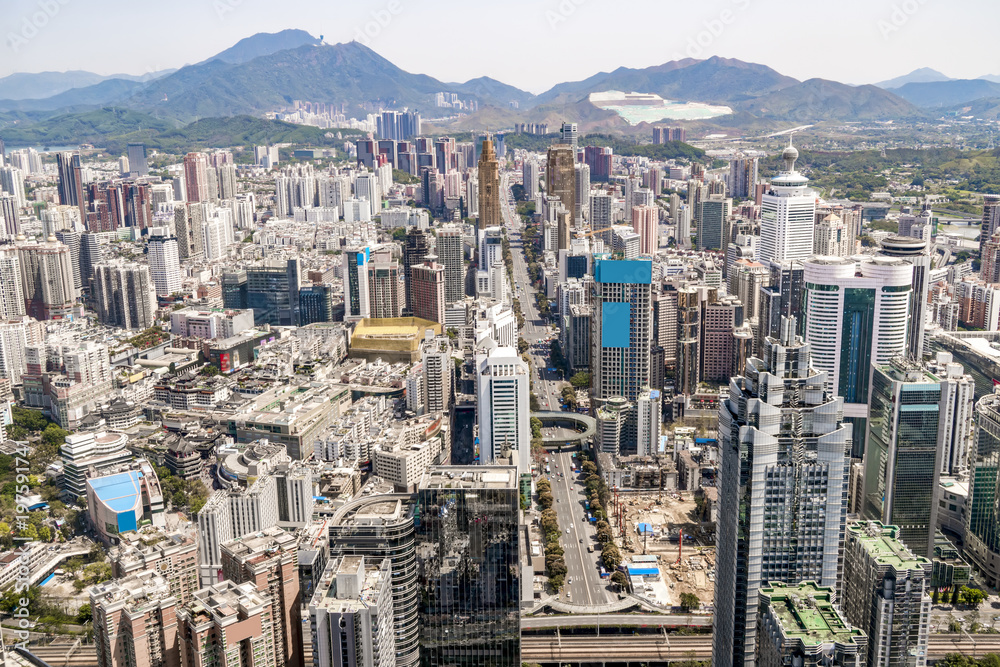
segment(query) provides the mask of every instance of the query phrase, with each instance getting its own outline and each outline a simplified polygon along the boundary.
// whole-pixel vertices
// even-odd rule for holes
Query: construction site
[[[689,492],[612,492],[609,512],[615,541],[621,551],[622,563],[629,569],[636,595],[649,598],[657,605],[667,607],[681,606],[681,596],[686,593],[697,595],[702,606],[713,605],[715,568],[714,522],[708,520],[711,515],[711,499],[703,495],[696,498]],[[652,574],[651,569],[657,569],[659,574]]]

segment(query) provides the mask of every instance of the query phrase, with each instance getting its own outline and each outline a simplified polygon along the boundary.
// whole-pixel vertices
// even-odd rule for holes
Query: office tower
[[[103,323],[131,330],[144,330],[154,325],[157,304],[155,288],[147,265],[115,261],[96,265],[92,290],[97,306],[98,319]]]
[[[594,293],[591,340],[592,344],[591,370],[594,402],[598,405],[613,397],[620,396],[632,403],[636,401],[643,388],[650,385],[650,351],[652,344],[651,298],[652,286],[652,262],[648,260],[615,260],[599,259],[594,262]],[[631,412],[628,418],[622,438],[623,447],[629,451],[636,446],[637,428],[635,413]]]
[[[835,604],[836,595],[833,587],[817,585],[809,580],[798,584],[788,585],[781,582],[769,582],[760,591],[759,621],[756,633],[758,649],[754,665],[761,667],[784,667],[788,665],[799,667],[865,667],[876,664],[898,664],[894,663],[869,663],[865,660],[868,639],[862,631],[848,624],[844,616]]]
[[[41,243],[22,243],[17,245],[21,267],[22,289],[26,303],[27,314],[39,320],[69,318],[75,308],[79,292],[74,282],[72,261],[69,248],[51,236],[48,241]]]
[[[870,402],[865,460],[863,516],[890,525],[900,526],[900,538],[916,555],[933,556],[934,538],[938,508],[935,496],[938,485],[940,465],[938,447],[942,426],[939,421],[941,394],[940,380],[913,363],[899,358],[883,364],[876,363],[871,382]]]
[[[651,456],[659,454],[662,416],[661,390],[645,387],[639,394],[636,401],[637,425],[637,454],[641,456]]]
[[[227,667],[279,667],[275,657],[275,630],[270,601],[266,593],[258,591],[252,582],[239,584],[226,580],[195,592],[194,600],[178,610],[178,642],[180,646],[181,664],[185,666],[204,665],[223,665]]]
[[[437,254],[441,263],[445,268],[445,299],[448,304],[464,299],[465,291],[464,241],[461,229],[454,225],[445,225],[438,229],[437,240]]]
[[[405,287],[405,309],[407,314],[412,314],[413,310],[412,285],[412,268],[423,263],[425,258],[431,252],[431,238],[428,231],[415,226],[407,229],[402,250],[402,260],[404,269]]]
[[[591,216],[590,223],[592,231],[597,232],[593,238],[603,240],[606,246],[610,246],[611,240],[610,236],[612,224],[612,208],[613,199],[611,195],[606,192],[599,192],[591,195],[590,200],[590,212]]]
[[[140,143],[129,143],[127,146],[127,155],[129,163],[129,176],[133,178],[147,176],[149,172],[145,145]]]
[[[891,359],[905,355],[913,266],[901,259],[876,256],[859,261],[843,258],[811,257],[803,263],[805,338],[812,348],[814,367],[826,373],[826,388],[831,394],[843,397],[845,418],[854,424],[854,456],[859,459],[864,451],[872,365],[886,365]]]
[[[729,193],[733,199],[746,199],[754,196],[758,173],[758,158],[739,154],[729,161],[729,176],[728,185]]]
[[[395,318],[401,316],[405,299],[404,288],[403,272],[398,260],[391,258],[388,252],[374,252],[368,264],[368,280],[370,317],[377,318]]]
[[[700,382],[724,385],[732,375],[734,357],[736,353],[734,331],[744,323],[744,306],[737,298],[730,296],[717,297],[717,290],[711,289],[707,300],[702,303],[701,345]],[[742,367],[737,370],[737,374],[742,373]]]
[[[202,259],[204,239],[203,226],[207,216],[205,206],[197,204],[180,204],[174,208],[175,215],[174,219],[176,235],[178,242],[178,255],[180,261]]]
[[[391,561],[387,558],[377,561],[366,561],[365,556],[347,556],[330,561],[309,604],[315,667],[380,667],[384,665],[396,665],[396,647],[393,626],[393,599],[391,587]]]
[[[596,427],[595,446],[597,451],[617,457],[621,455],[623,433],[629,414],[633,412],[633,406],[623,397],[617,396],[609,399],[594,411],[594,416],[597,423]]]
[[[607,182],[612,174],[613,168],[613,149],[609,147],[595,147],[589,146],[584,149],[584,161],[590,170],[591,181],[600,182]]]
[[[1000,195],[994,194],[985,194],[983,197],[983,208],[980,239],[990,239],[1000,226]]]
[[[477,403],[480,447],[480,458],[483,464],[490,465],[499,459],[511,459],[516,454],[519,473],[530,473],[530,441],[531,437],[529,404],[530,380],[528,367],[514,348],[497,347],[477,358]]]
[[[82,219],[86,219],[86,199],[82,179],[82,167],[79,153],[65,153],[57,153],[58,189],[58,198],[61,205],[77,206],[80,210]]]
[[[0,246],[0,323],[22,318],[26,314],[22,280],[20,256],[16,248],[11,246]]]
[[[290,667],[303,667],[299,583],[296,564],[297,541],[294,535],[275,526],[270,526],[258,533],[228,542],[221,545],[221,557],[223,578],[237,584],[248,582],[254,585],[258,592],[266,595],[271,605],[271,616],[274,632],[273,640],[275,665],[286,665]]]
[[[896,236],[889,236],[881,241],[882,255],[900,258],[913,265],[912,299],[908,316],[907,331],[907,353],[909,358],[919,361],[923,356],[926,321],[929,305],[931,258],[928,252],[928,244],[925,240]]]
[[[684,248],[691,248],[692,243],[691,236],[691,227],[693,211],[689,204],[679,205],[678,214],[674,221],[676,227],[675,236],[675,240],[679,247]]]
[[[478,230],[484,230],[491,227],[500,227],[503,223],[500,206],[501,197],[500,188],[499,165],[493,144],[492,136],[488,134],[482,143],[482,152],[478,165]]]
[[[568,145],[573,149],[574,157],[578,147],[578,127],[576,123],[563,122],[561,125],[560,130],[561,143]]]
[[[570,249],[570,234],[572,226],[572,215],[569,210],[561,209],[557,213],[557,249],[561,251]]]
[[[182,663],[178,649],[179,631],[177,619],[179,600],[171,591],[166,579],[152,570],[133,574],[122,579],[106,581],[90,588],[90,605],[93,616],[94,642],[97,654],[97,664],[106,667],[181,667]]]
[[[658,221],[659,211],[656,206],[632,206],[631,213],[632,229],[640,236],[640,245],[639,252],[643,255],[654,255],[658,248]]]
[[[702,339],[701,334],[702,319],[701,312],[701,303],[705,292],[687,284],[677,289],[677,313],[676,378],[676,387],[678,394],[691,395],[695,393],[699,385],[701,368],[700,364]]]
[[[971,375],[966,374],[963,365],[954,362],[950,352],[938,351],[934,360],[928,366],[929,372],[940,380],[941,392],[940,414],[941,426],[941,435],[940,439],[941,457],[940,472],[941,476],[955,476],[965,473],[968,469],[975,418],[974,405],[975,384]]]
[[[840,217],[834,213],[830,213],[817,221],[814,232],[813,251],[815,255],[846,257],[854,254],[854,238]]]
[[[190,203],[209,201],[208,168],[207,156],[203,153],[191,152],[184,157],[184,174],[186,201]]]
[[[813,230],[815,222],[816,194],[807,187],[808,179],[794,169],[798,151],[790,144],[781,155],[785,166],[776,177],[772,178],[770,186],[761,199],[761,240],[757,258],[764,264],[794,260],[803,260],[813,253]]]
[[[678,299],[676,287],[670,283],[662,286],[660,291],[653,291],[653,344],[664,349],[664,363],[674,369],[677,355],[678,328],[677,305]]]
[[[504,466],[441,467],[433,466],[422,476],[417,494],[418,520],[415,527],[418,579],[420,583],[419,615],[421,666],[428,667],[441,665],[468,666],[521,667],[519,613],[521,589],[519,546],[520,481],[516,468]]]
[[[421,345],[421,362],[424,368],[422,393],[425,399],[425,405],[428,413],[444,413],[450,409],[452,402],[452,389],[454,374],[454,365],[452,361],[452,347],[450,341],[447,337],[427,338]]]
[[[15,167],[4,167],[0,166],[0,191],[12,195],[16,203],[17,208],[21,208],[27,205],[23,174],[21,170]]]
[[[756,262],[741,259],[737,261],[729,275],[729,286],[727,291],[740,300],[744,307],[744,320],[758,319],[758,324],[761,313],[761,304],[762,292],[770,276],[770,272],[767,268]]]
[[[770,285],[761,288],[761,293],[758,336],[755,345],[757,349],[762,349],[763,338],[769,335],[774,336],[780,329],[780,318],[786,317],[795,319],[799,335],[803,335],[805,319],[803,312],[804,271],[802,263],[797,261],[763,264],[769,269],[770,279],[766,281]]]
[[[533,202],[540,192],[540,174],[539,165],[532,159],[525,159],[522,168],[522,180],[526,199]]]
[[[586,164],[575,164],[575,187],[574,220],[578,226],[582,225],[585,219],[589,219],[590,175],[590,167]]]
[[[22,233],[19,208],[15,196],[4,192],[0,197],[0,223],[2,223],[2,230],[0,230],[5,238],[13,239]]]
[[[433,254],[426,256],[423,264],[412,267],[411,286],[413,297],[412,315],[416,317],[445,324],[445,267],[437,262],[437,256]]]
[[[576,203],[575,147],[564,144],[556,144],[549,147],[547,155],[546,186],[546,195],[558,197],[566,211],[574,212]]]
[[[847,622],[864,632],[868,638],[867,659],[861,663],[869,666],[891,665],[925,665],[926,661],[931,608],[930,595],[932,564],[927,558],[915,555],[900,538],[900,529],[874,521],[861,521],[848,526],[844,554],[844,583],[840,606]]]
[[[79,232],[64,229],[59,230],[54,233],[55,238],[69,249],[73,281],[76,288],[79,292],[82,286],[82,281],[80,256],[81,244],[81,236]]]
[[[319,322],[334,322],[335,299],[334,286],[328,283],[314,283],[299,289],[299,321],[301,326]]]
[[[975,405],[976,433],[973,450],[969,458],[969,494],[966,504],[966,523],[964,554],[986,585],[994,588],[1000,584],[1000,505],[997,501],[1000,496],[1000,392],[984,396]]]
[[[432,211],[439,211],[443,205],[443,195],[442,178],[433,166],[421,168],[421,191],[422,203]]]
[[[369,562],[381,562],[383,558],[391,560],[391,568],[395,646],[395,664],[399,667],[414,667],[420,660],[418,616],[418,603],[421,587],[418,583],[414,528],[414,504],[412,498],[388,497],[379,495],[355,499],[331,520],[329,526],[331,563],[339,557],[362,556]]]
[[[715,249],[724,249],[728,243],[724,238],[724,231],[732,210],[732,199],[727,198],[723,195],[712,194],[700,202],[700,211],[698,229],[698,250]]]
[[[225,308],[236,309],[254,309],[255,324],[270,324],[274,326],[298,326],[299,310],[299,292],[302,279],[302,266],[300,258],[292,258],[285,260],[268,260],[249,266],[245,270],[223,273],[223,303]],[[345,262],[354,253],[348,251],[345,255]]]
[[[828,392],[825,374],[810,364],[810,345],[794,335],[794,321],[783,319],[780,338],[766,337],[760,356],[749,361],[742,376],[731,378],[728,396],[720,402],[718,431],[721,455],[713,643],[713,665],[755,665],[759,589],[765,582],[814,581],[822,586],[839,587],[841,579],[840,558],[845,531],[851,426],[842,422],[843,399]]]
[[[343,286],[345,310],[345,321],[351,321],[371,317],[371,311],[368,267],[370,256],[370,250],[366,247],[358,249],[347,249],[343,254]]]
[[[157,296],[168,296],[180,291],[182,287],[182,278],[181,274],[177,238],[164,235],[166,228],[158,228],[158,233],[149,237],[147,249],[150,273]]]

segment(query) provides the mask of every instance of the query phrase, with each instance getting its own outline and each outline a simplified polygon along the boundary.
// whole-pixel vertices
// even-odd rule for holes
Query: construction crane
[[[678,557],[676,561],[675,560],[675,565],[680,565],[682,558],[682,551],[683,541],[684,537],[682,528],[679,532],[679,542]]]

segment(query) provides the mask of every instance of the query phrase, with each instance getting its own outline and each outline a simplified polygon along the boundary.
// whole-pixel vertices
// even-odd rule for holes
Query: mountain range
[[[419,109],[426,118],[449,115],[451,110],[435,108],[435,93],[448,92],[478,103],[479,111],[460,120],[456,127],[501,127],[519,121],[552,123],[569,116],[580,119],[581,130],[626,129],[628,125],[616,113],[599,109],[588,102],[589,93],[611,91],[654,93],[665,99],[727,105],[735,111],[724,123],[795,121],[868,121],[931,117],[946,109],[994,98],[1000,103],[1000,84],[987,78],[957,81],[927,67],[875,85],[852,86],[823,79],[796,80],[764,65],[726,58],[684,59],[640,69],[620,68],[578,81],[561,83],[538,96],[486,76],[461,83],[447,83],[426,75],[407,72],[358,42],[330,45],[300,29],[250,36],[209,59],[176,70],[141,76],[102,76],[86,72],[15,74],[0,80],[0,128],[14,120],[23,122],[111,107],[142,113],[179,125],[203,118],[243,115],[256,116],[290,106],[296,100],[346,104],[349,115],[361,116],[374,106]],[[980,102],[980,108],[995,108],[997,104]]]

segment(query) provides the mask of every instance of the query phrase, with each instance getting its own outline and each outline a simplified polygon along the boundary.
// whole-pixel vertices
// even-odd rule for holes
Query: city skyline
[[[536,94],[564,81],[575,81],[619,67],[646,68],[685,58],[703,59],[718,56],[763,64],[796,79],[825,78],[852,84],[866,84],[901,76],[919,67],[931,67],[957,79],[993,75],[988,27],[1000,10],[981,0],[964,1],[961,7],[934,5],[917,0],[876,7],[858,0],[851,0],[832,14],[825,7],[797,5],[802,30],[786,30],[780,39],[746,40],[747,34],[772,34],[775,11],[782,9],[778,0],[728,0],[708,6],[666,7],[636,0],[614,6],[619,16],[646,15],[642,30],[609,31],[601,3],[582,0],[535,2],[516,0],[490,19],[493,34],[509,34],[532,48],[506,48],[498,58],[496,48],[486,48],[473,28],[481,21],[480,9],[449,0],[434,0],[435,11],[411,11],[404,0],[339,8],[310,2],[292,17],[281,7],[250,0],[179,1],[168,12],[142,9],[158,28],[154,36],[130,29],[136,12],[120,0],[96,0],[85,6],[57,0],[50,3],[16,0],[8,6],[9,27],[4,36],[6,55],[0,64],[0,78],[15,73],[85,70],[105,75],[120,73],[142,75],[201,62],[253,34],[306,27],[329,45],[357,40],[406,70],[456,82],[487,76]],[[814,50],[816,33],[807,26],[820,23],[828,34],[849,33],[866,43],[865,51],[853,57],[843,51]],[[962,33],[961,48],[943,48],[915,63],[906,45],[940,39]],[[455,49],[413,49],[409,36],[450,28]],[[131,53],[126,64],[121,57],[122,49],[100,52],[88,48],[87,36],[114,29],[125,52]],[[606,49],[581,49],[557,67],[538,67],[584,39],[603,39]]]

